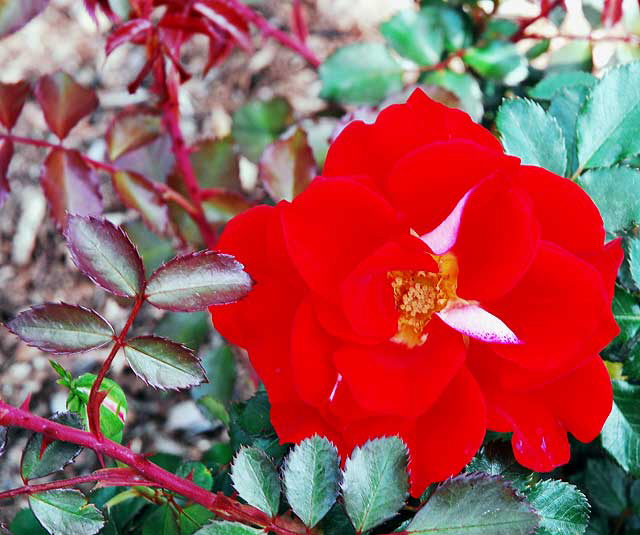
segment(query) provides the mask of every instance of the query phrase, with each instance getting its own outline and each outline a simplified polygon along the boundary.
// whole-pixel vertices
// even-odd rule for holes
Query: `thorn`
[[[27,411],[29,411],[31,399],[32,397],[32,393],[29,393],[25,399],[22,403],[19,408],[22,410]]]

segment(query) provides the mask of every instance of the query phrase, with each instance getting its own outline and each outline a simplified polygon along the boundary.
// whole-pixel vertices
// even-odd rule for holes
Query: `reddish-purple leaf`
[[[91,278],[94,282],[113,294],[125,297],[134,297],[140,293],[144,284],[144,270],[142,261],[135,247],[122,229],[105,220],[100,220],[95,218],[70,215],[65,231],[65,235],[72,258],[78,269]]]
[[[610,27],[614,25],[619,22],[622,18],[622,8],[623,0],[605,0],[603,9],[602,14],[602,24],[606,27]]]
[[[31,91],[30,83],[24,81],[20,81],[15,83],[0,83],[0,123],[9,130],[13,128],[21,112],[25,102]]]
[[[67,354],[81,352],[100,347],[112,341],[114,332],[110,324],[94,311],[80,306],[76,306],[63,303],[50,303],[42,305],[35,306],[22,312],[11,321],[6,324],[7,328],[27,344],[43,351],[60,354]]]
[[[94,111],[98,105],[98,101],[95,91],[79,84],[69,75],[61,70],[52,74],[43,76],[38,80],[35,90],[36,96],[42,108],[47,124],[56,135],[61,139],[65,138],[68,133],[81,119]]]
[[[206,218],[209,223],[216,224],[226,223],[232,218],[250,208],[253,205],[241,195],[235,192],[221,191],[209,196],[202,203]]]
[[[138,108],[125,110],[117,115],[111,124],[106,134],[106,138],[108,150],[108,157],[112,162],[124,154],[134,150],[154,140],[160,136],[162,132],[162,120],[160,114],[155,111],[148,108]]]
[[[4,138],[0,138],[0,208],[4,204],[11,190],[8,178],[8,170],[14,151],[13,143],[10,139]]]
[[[99,6],[107,16],[112,20],[117,20],[117,16],[115,14],[112,10],[110,5],[109,0],[84,0],[85,7],[93,19],[96,20],[96,10]]]
[[[124,348],[125,357],[134,372],[146,383],[154,387],[162,389],[176,389],[185,388],[199,384],[206,380],[204,371],[196,355],[191,349],[167,339],[154,336],[142,336],[128,340]]]
[[[162,266],[152,275],[147,284],[146,295],[147,301],[158,308],[167,310],[188,312],[204,309],[209,306],[234,302],[245,296],[252,288],[252,280],[244,270],[242,265],[229,255],[211,251],[202,251],[177,257]]]
[[[20,29],[43,10],[48,4],[49,0],[0,0],[0,39]]]
[[[163,134],[154,140],[128,152],[119,157],[114,163],[119,169],[135,172],[144,176],[157,182],[166,182],[168,174],[175,168],[175,159],[171,147],[171,139],[167,134]]]
[[[306,133],[298,127],[295,132],[286,138],[271,143],[264,151],[259,163],[259,177],[270,196],[276,201],[285,200],[291,201],[297,195],[302,192],[316,175],[317,170],[312,150],[308,143]]]
[[[107,39],[106,46],[106,56],[110,55],[114,49],[125,43],[144,36],[153,26],[150,20],[142,18],[135,18],[117,26],[111,33]]]
[[[136,173],[124,171],[119,171],[114,174],[112,178],[114,187],[124,204],[131,208],[138,211],[147,225],[153,230],[160,233],[164,233],[167,231],[169,219],[167,205],[151,181]]]
[[[239,46],[248,52],[252,52],[253,46],[248,29],[245,24],[241,24],[242,19],[235,20],[235,12],[229,11],[227,7],[218,3],[202,1],[198,1],[194,5],[193,9],[200,13],[208,19],[215,25],[232,36]]]
[[[96,174],[87,165],[76,150],[54,149],[49,154],[42,167],[41,181],[44,192],[51,208],[53,218],[62,229],[66,225],[67,214],[98,215],[102,212],[102,199]]]

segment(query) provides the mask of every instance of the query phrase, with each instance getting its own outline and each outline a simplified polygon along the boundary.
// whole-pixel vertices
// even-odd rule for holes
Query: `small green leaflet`
[[[623,381],[612,381],[614,396],[614,403],[611,413],[606,421],[601,434],[602,445],[624,469],[634,477],[640,477],[640,386],[631,385]]]
[[[234,487],[245,501],[272,517],[276,515],[278,511],[281,490],[279,478],[274,465],[270,458],[261,450],[251,447],[243,447],[238,452],[232,464],[231,477]]]
[[[540,516],[540,527],[535,535],[581,535],[586,529],[589,518],[589,504],[585,496],[574,486],[566,482],[555,480],[542,480],[526,491],[527,498]]]
[[[256,535],[260,533],[264,533],[264,530],[257,529],[234,522],[222,521],[217,521],[204,527],[195,533],[194,535]]]
[[[99,532],[104,525],[104,519],[101,512],[93,505],[88,503],[86,498],[80,491],[67,489],[57,489],[31,495],[29,499],[30,506],[37,519],[48,532],[53,535],[93,535]]]

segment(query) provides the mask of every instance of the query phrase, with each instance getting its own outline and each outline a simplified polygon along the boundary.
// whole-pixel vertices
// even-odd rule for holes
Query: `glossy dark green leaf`
[[[531,505],[500,477],[477,473],[469,475],[462,475],[446,481],[438,487],[425,506],[421,508],[405,529],[406,534],[418,535],[531,535],[539,525],[539,518]]]
[[[406,446],[398,437],[385,437],[366,442],[363,446],[356,447],[346,461],[343,474],[342,491],[346,510],[355,527],[357,532],[364,532],[382,523],[395,515],[403,505],[408,495],[407,453]]]
[[[233,114],[232,135],[239,145],[241,152],[253,162],[257,163],[265,147],[286,130],[292,119],[292,108],[285,98],[277,97],[267,101],[251,101],[240,108]]]
[[[286,200],[290,201],[305,189],[318,172],[312,150],[308,143],[306,134],[303,129],[298,128],[285,138],[276,141],[267,146],[262,155],[259,166],[259,178],[266,190],[274,201]]]
[[[29,439],[23,453],[20,468],[20,474],[23,480],[27,481],[47,476],[62,469],[67,465],[75,460],[83,448],[75,444],[59,441],[47,442],[43,450],[43,435],[34,432]],[[78,416],[72,413],[59,413],[53,417],[51,421],[77,428],[82,427]]]
[[[81,352],[100,347],[112,341],[115,335],[112,326],[95,311],[78,306],[61,303],[51,303],[35,306],[22,312],[12,320],[6,324],[7,328],[27,344],[43,351],[60,354],[67,354]]]
[[[534,86],[528,93],[533,98],[544,100],[551,100],[561,90],[578,86],[588,88],[592,88],[598,80],[596,77],[589,73],[582,71],[563,71],[549,74]]]
[[[68,219],[65,235],[72,258],[78,269],[107,291],[119,296],[128,297],[135,297],[141,292],[144,281],[144,269],[142,261],[136,249],[122,229],[105,220],[82,216],[70,215]]]
[[[316,435],[304,440],[294,447],[285,460],[283,471],[283,477],[287,499],[292,509],[305,525],[312,528],[324,517],[334,504],[338,495],[340,486],[340,463],[336,447],[325,438]]]
[[[563,133],[567,155],[567,161],[566,176],[571,176],[576,172],[578,165],[577,140],[577,132],[576,128],[578,115],[580,110],[588,95],[589,88],[578,85],[570,88],[561,89],[554,94],[547,112],[556,119]]]
[[[209,306],[234,302],[243,297],[251,290],[252,280],[244,270],[242,265],[229,255],[210,251],[203,251],[177,257],[162,266],[150,277],[146,289],[146,300],[158,308],[168,310],[190,312],[204,309]]]
[[[625,470],[635,477],[640,477],[640,387],[616,380],[612,382],[614,395],[614,404],[611,412],[603,428],[601,436],[602,446]]]
[[[640,171],[629,167],[620,166],[608,169],[595,169],[589,170],[580,176],[579,182],[598,207],[603,218],[606,230],[612,233],[629,228],[635,223],[640,221]]]
[[[567,162],[567,156],[564,138],[563,134],[556,120],[539,105],[529,100],[516,98],[505,100],[499,108],[496,120],[497,125],[505,151],[509,154],[519,157],[523,164],[539,166],[559,175],[564,175]]]
[[[220,139],[211,139],[200,142],[194,148],[190,155],[190,159],[199,184],[203,188],[220,188],[231,191],[242,192],[239,171],[239,161],[234,146],[233,140],[230,136]]]
[[[243,447],[238,452],[233,461],[231,475],[234,487],[240,496],[248,503],[272,517],[276,515],[278,511],[281,491],[280,481],[273,462],[264,451],[250,447]]]
[[[528,500],[540,517],[540,527],[535,535],[581,535],[586,529],[589,519],[590,506],[586,498],[574,485],[561,481],[553,480],[542,480],[526,491],[526,495]]]
[[[240,523],[224,521],[216,521],[199,530],[193,535],[257,535],[265,531],[240,524]]]
[[[115,190],[124,204],[140,213],[145,223],[153,230],[161,234],[165,233],[168,229],[168,225],[169,221],[167,204],[152,182],[141,175],[136,173],[124,171],[120,171],[113,174],[112,181]]]
[[[142,336],[128,340],[124,348],[124,354],[133,371],[146,383],[156,388],[165,389],[177,389],[186,388],[199,384],[206,379],[204,372],[196,355],[189,348],[167,339],[154,336]]]
[[[439,24],[439,20],[432,15],[433,11],[418,11],[407,9],[399,12],[380,26],[380,31],[392,48],[399,54],[422,66],[432,65],[439,61],[444,51],[444,28]]]
[[[210,511],[200,505],[195,504],[183,508],[178,516],[179,530],[180,535],[191,535],[206,524],[213,518],[214,514]]]
[[[500,476],[509,481],[512,486],[518,490],[522,490],[526,485],[531,472],[519,464],[515,459],[510,442],[493,441],[484,445],[464,470],[469,473],[476,472],[481,472],[493,476]]]
[[[213,483],[213,477],[209,469],[200,462],[196,461],[184,461],[177,469],[176,474],[180,477],[187,478],[197,485],[207,490],[211,490]]]
[[[168,504],[164,504],[156,509],[147,517],[142,525],[141,535],[179,535],[178,527],[177,516]]]
[[[611,69],[593,88],[579,115],[577,123],[579,164],[581,168],[588,168],[610,166],[640,152],[640,137],[638,133],[638,124],[640,124],[640,84],[637,83],[640,78],[640,62],[634,62]]]
[[[30,495],[29,503],[32,510],[37,519],[51,535],[93,535],[99,532],[105,523],[102,513],[93,505],[88,503],[86,498],[80,491],[67,489],[58,489]]]
[[[26,508],[19,511],[11,522],[9,526],[12,535],[48,535],[48,533],[37,520],[30,508]]]
[[[585,488],[592,504],[603,513],[612,517],[617,517],[622,514],[628,505],[627,490],[627,484],[624,471],[617,465],[607,459],[588,459],[584,479]],[[620,440],[624,440],[624,435],[620,435]]]
[[[528,65],[525,57],[521,55],[512,42],[494,40],[481,47],[472,47],[463,56],[464,61],[468,65],[483,77],[500,81],[507,85],[511,86],[516,85],[525,79],[528,74]]]
[[[460,102],[460,108],[467,112],[475,122],[479,122],[482,118],[484,111],[482,92],[478,83],[474,77],[468,73],[458,73],[447,69],[443,69],[428,73],[420,79],[422,83],[440,86],[456,95]]]
[[[319,73],[322,83],[322,88],[320,96],[326,99],[352,104],[377,104],[390,94],[403,88],[403,69],[399,62],[392,56],[388,48],[380,43],[355,43],[337,49],[319,68]]]

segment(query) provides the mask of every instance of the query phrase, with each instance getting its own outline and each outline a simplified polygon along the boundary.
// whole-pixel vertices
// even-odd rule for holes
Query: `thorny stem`
[[[103,363],[90,391],[87,406],[87,411],[90,431],[98,438],[102,437],[100,426],[100,410],[101,402],[98,398],[99,389],[117,353],[125,344],[125,338],[135,319],[144,301],[145,286],[144,283],[140,293],[136,299],[135,303],[124,326],[119,335],[115,338],[113,346],[109,354]]]
[[[148,460],[145,455],[136,453],[122,445],[92,433],[57,423],[35,415],[26,410],[14,407],[0,400],[0,426],[14,426],[40,433],[52,440],[59,440],[79,445],[126,464],[147,480],[160,487],[183,496],[192,502],[199,504],[224,519],[259,527],[282,535],[301,535],[307,533],[307,528],[298,521],[287,517],[278,517],[272,518],[256,508],[241,503],[220,493],[212,493],[190,481],[169,472]]]

